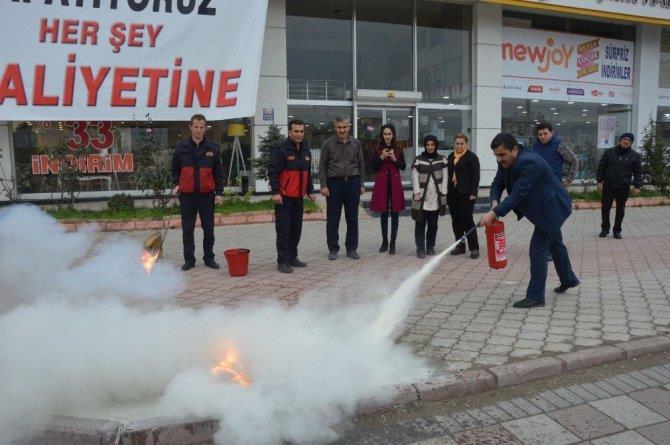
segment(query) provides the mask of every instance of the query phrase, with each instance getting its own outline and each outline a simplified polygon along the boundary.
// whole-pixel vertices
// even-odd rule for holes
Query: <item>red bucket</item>
[[[230,276],[235,277],[245,276],[248,272],[250,249],[236,248],[234,249],[229,249],[224,251],[224,255],[226,259]]]

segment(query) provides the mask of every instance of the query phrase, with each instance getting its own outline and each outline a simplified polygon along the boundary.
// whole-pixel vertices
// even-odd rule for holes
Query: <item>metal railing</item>
[[[317,80],[288,80],[288,98],[298,100],[352,100],[352,82]]]

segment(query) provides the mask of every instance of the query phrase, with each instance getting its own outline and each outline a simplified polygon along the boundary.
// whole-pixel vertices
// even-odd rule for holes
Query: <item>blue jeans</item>
[[[339,226],[342,210],[344,206],[345,218],[347,226],[345,246],[347,251],[356,251],[358,246],[358,210],[360,199],[361,180],[359,175],[358,177],[338,178],[328,178],[327,185],[330,195],[327,199],[327,225],[326,229],[328,249],[332,252],[338,252],[340,248],[339,241]]]
[[[547,255],[551,253],[555,268],[560,280],[560,284],[571,285],[577,282],[578,280],[572,269],[567,249],[563,242],[560,230],[553,234],[542,231],[535,228],[530,243],[529,251],[531,276],[526,295],[529,300],[536,301],[544,301],[547,273],[548,268],[547,263]]]

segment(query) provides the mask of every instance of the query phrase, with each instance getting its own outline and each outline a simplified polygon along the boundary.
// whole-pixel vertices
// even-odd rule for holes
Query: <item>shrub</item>
[[[107,208],[111,211],[126,211],[135,210],[134,199],[130,194],[116,194],[109,198],[107,204]]]

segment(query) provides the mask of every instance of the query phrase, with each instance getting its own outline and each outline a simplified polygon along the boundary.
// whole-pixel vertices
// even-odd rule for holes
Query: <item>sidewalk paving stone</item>
[[[665,445],[670,444],[670,422],[665,422],[657,424],[639,428],[636,431],[643,436],[648,439],[652,442],[657,445]]]
[[[547,415],[583,440],[589,440],[605,436],[624,431],[625,427],[611,419],[611,418],[587,404],[581,405],[552,412]]]
[[[551,357],[561,353],[582,353],[583,348],[619,346],[619,342],[649,337],[636,345],[621,347],[630,355],[670,349],[668,325],[670,321],[670,255],[670,207],[630,208],[626,216],[627,235],[623,241],[598,238],[599,210],[575,211],[563,226],[563,236],[581,285],[561,295],[551,292],[558,278],[550,265],[547,283],[547,307],[528,310],[513,309],[510,304],[524,296],[529,274],[528,246],[532,227],[526,220],[508,222],[505,233],[509,249],[508,266],[501,270],[489,269],[484,251],[480,260],[448,256],[422,285],[399,338],[444,371],[488,368],[530,358]],[[381,298],[379,287],[390,287],[426,263],[414,255],[413,222],[409,217],[401,217],[396,256],[377,253],[381,239],[378,219],[369,217],[361,209],[359,223],[359,261],[352,261],[342,255],[335,261],[328,261],[324,221],[305,221],[298,256],[309,265],[287,277],[276,270],[275,230],[273,224],[252,224],[215,227],[215,253],[221,259],[222,269],[218,271],[207,270],[199,260],[195,268],[184,274],[187,286],[177,300],[180,305],[197,308],[215,306],[237,307],[246,303],[275,299],[287,305],[295,304],[306,291],[328,300],[358,298]],[[251,248],[251,261],[247,277],[228,277],[222,251],[234,247]],[[169,229],[165,240],[163,260],[178,266],[182,264],[181,230]],[[437,249],[445,248],[452,240],[448,216],[440,224]],[[125,233],[140,242],[152,231],[132,231]],[[196,257],[201,255],[202,231],[196,228]],[[640,386],[619,383],[621,392],[635,391]],[[457,358],[451,354],[457,351],[470,352]],[[346,224],[339,224],[342,242]],[[638,374],[636,381],[649,385]],[[479,231],[480,242],[484,240],[483,231]],[[590,365],[596,359],[584,359]]]
[[[617,396],[617,397],[590,402],[588,403],[592,406],[627,428],[632,429],[661,422],[667,419],[636,401],[627,396]]]
[[[545,445],[549,443],[553,445],[558,445],[571,444],[580,441],[578,437],[544,414],[523,418],[503,423],[503,427],[519,438],[522,443],[529,445]]]
[[[670,419],[670,391],[657,387],[631,393],[628,395],[633,399],[663,416]]]

